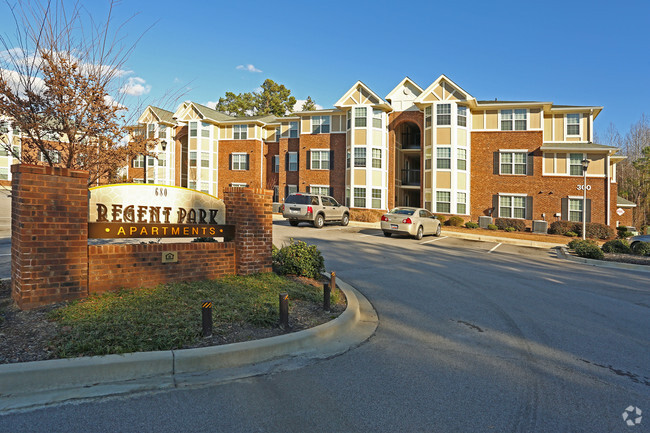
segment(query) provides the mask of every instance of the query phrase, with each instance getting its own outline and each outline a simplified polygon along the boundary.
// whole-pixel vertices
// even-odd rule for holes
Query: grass
[[[124,290],[93,296],[70,304],[52,312],[50,318],[59,324],[59,334],[52,343],[59,357],[85,356],[176,349],[195,343],[201,339],[201,302],[209,300],[213,301],[213,330],[215,334],[226,331],[229,324],[244,323],[259,327],[271,327],[278,322],[278,294],[287,291],[290,300],[299,299],[322,302],[322,292],[320,288],[295,282],[271,273],[249,276],[233,276],[211,281],[169,284],[149,289]]]

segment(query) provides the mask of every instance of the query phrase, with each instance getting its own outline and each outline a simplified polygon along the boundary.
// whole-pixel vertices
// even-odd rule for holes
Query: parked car
[[[296,226],[301,222],[307,222],[312,223],[314,227],[321,228],[325,222],[340,222],[341,225],[347,226],[349,222],[349,208],[340,204],[333,198],[329,196],[319,195],[304,193],[295,193],[289,195],[281,207],[281,211],[284,218],[287,218],[292,226]]]
[[[629,226],[628,225],[627,230],[628,232],[632,233],[632,236],[636,236],[640,234],[639,233],[638,231],[635,227]]]
[[[429,211],[423,208],[405,207],[397,207],[381,217],[381,228],[385,236],[389,237],[394,234],[410,235],[419,241],[424,235],[431,234],[439,237],[441,233],[441,225],[439,220]]]
[[[650,235],[637,235],[639,236],[635,236],[628,238],[628,241],[631,247],[636,243],[641,242],[650,242]]]

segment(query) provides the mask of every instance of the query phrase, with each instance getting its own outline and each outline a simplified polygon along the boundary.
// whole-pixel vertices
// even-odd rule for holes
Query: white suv
[[[349,222],[349,208],[340,204],[333,198],[329,196],[309,194],[307,193],[295,193],[289,195],[280,209],[284,217],[287,218],[292,226],[297,226],[300,221],[312,223],[314,227],[321,228],[325,222],[335,221],[340,222],[342,226],[347,226]]]

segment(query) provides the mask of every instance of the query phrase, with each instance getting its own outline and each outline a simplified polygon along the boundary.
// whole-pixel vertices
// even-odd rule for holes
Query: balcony
[[[401,182],[403,186],[420,186],[420,170],[410,169],[401,169]]]

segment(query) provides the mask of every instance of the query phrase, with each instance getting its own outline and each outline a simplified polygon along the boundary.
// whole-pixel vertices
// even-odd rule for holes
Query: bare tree
[[[88,170],[90,174],[89,184],[109,179],[135,155],[146,154],[156,141],[141,135],[124,140],[129,136],[127,126],[132,123],[123,100],[125,93],[120,91],[126,73],[124,65],[141,36],[128,43],[122,34],[128,21],[115,25],[114,20],[115,2],[111,2],[105,19],[99,23],[77,3],[66,7],[64,0],[20,1],[11,8],[16,30],[14,37],[0,35],[0,46],[5,50],[0,53],[0,114],[9,118],[12,129],[23,137],[21,153],[8,140],[0,141],[2,147],[24,163],[41,163]]]

